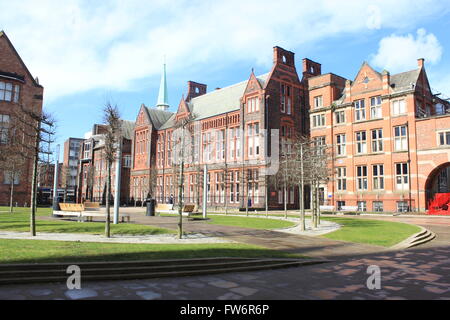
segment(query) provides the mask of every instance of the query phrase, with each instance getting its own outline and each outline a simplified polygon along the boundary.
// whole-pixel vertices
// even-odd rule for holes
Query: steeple
[[[166,111],[169,108],[168,97],[167,83],[166,76],[166,65],[164,61],[163,70],[163,71],[161,79],[160,87],[157,104],[157,109]]]

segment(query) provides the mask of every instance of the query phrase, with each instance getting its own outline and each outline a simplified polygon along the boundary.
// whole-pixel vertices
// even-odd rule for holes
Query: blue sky
[[[307,57],[322,64],[323,72],[332,72],[350,79],[354,78],[363,61],[367,61],[378,70],[388,69],[392,74],[416,68],[418,58],[425,58],[427,71],[433,88],[450,96],[450,0],[371,0],[318,0],[310,1],[288,0],[280,1],[246,0],[209,1],[123,0],[96,1],[80,0],[26,0],[18,1],[0,0],[0,28],[6,32],[34,76],[39,77],[40,83],[45,87],[44,108],[53,113],[58,120],[58,142],[62,143],[67,137],[83,137],[93,124],[102,122],[101,109],[107,99],[117,103],[124,119],[134,120],[141,104],[151,106],[156,103],[164,54],[167,61],[169,96],[172,111],[176,109],[189,80],[206,83],[209,90],[246,80],[253,67],[258,75],[268,72],[272,64],[272,47],[278,45],[296,53],[297,70],[301,73],[301,59]]]

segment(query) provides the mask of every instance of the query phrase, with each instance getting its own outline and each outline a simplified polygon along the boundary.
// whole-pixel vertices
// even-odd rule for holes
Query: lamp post
[[[59,159],[60,147],[59,143],[56,147],[55,154],[55,166],[54,175],[53,194],[53,211],[55,211],[59,210],[58,197],[58,190],[59,166]]]

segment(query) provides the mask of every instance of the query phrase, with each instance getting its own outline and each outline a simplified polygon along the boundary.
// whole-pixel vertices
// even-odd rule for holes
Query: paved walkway
[[[125,281],[81,282],[82,290],[68,290],[64,284],[40,284],[5,286],[0,286],[0,299],[109,299],[126,300],[130,299],[219,300],[275,300],[320,299],[396,299],[441,299],[450,300],[450,246],[444,248],[420,249],[371,255],[361,258],[352,258],[347,260],[297,268],[252,272],[223,274],[211,276],[203,276]],[[367,285],[368,276],[367,269],[371,265],[378,265],[381,270],[381,288],[377,290],[368,290]]]

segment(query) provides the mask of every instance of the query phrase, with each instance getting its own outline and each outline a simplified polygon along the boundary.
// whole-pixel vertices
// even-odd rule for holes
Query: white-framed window
[[[86,142],[84,145],[84,153],[83,157],[84,159],[88,159],[90,156],[91,142]]]
[[[359,213],[360,212],[366,212],[367,210],[367,202],[365,201],[357,201],[357,205]]]
[[[131,155],[127,155],[123,157],[123,167],[126,168],[130,168],[131,166]]]
[[[408,202],[404,201],[397,201],[397,212],[401,213],[405,212],[409,212],[409,207]]]
[[[450,144],[450,131],[446,131],[448,132],[440,132],[439,135],[439,145],[442,146],[449,146]]]
[[[395,151],[405,151],[408,149],[407,132],[407,128],[404,124],[403,126],[398,126],[394,127],[394,141]]]
[[[12,85],[14,84],[8,82],[0,81],[0,101],[7,101],[11,102],[12,101],[17,103],[19,100],[20,90],[20,86],[18,85]]]
[[[383,202],[381,201],[374,201],[373,204],[373,211],[376,212],[382,212],[384,211],[383,206]]]
[[[313,140],[314,145],[316,148],[316,153],[318,154],[322,154],[325,152],[326,142],[326,136],[321,136],[319,137],[314,137]]]
[[[258,112],[260,109],[259,102],[259,98],[257,97],[252,97],[254,98],[249,98],[247,101],[247,107],[248,113]]]
[[[280,106],[280,110],[282,113],[286,113],[286,86],[285,84],[281,84],[281,97]]]
[[[392,114],[395,115],[401,115],[406,113],[407,112],[406,107],[406,101],[403,99],[399,100],[396,100],[392,101]]]
[[[395,166],[395,172],[396,176],[395,177],[396,185],[396,189],[399,190],[407,190],[409,187],[409,168],[408,163],[396,163]]]
[[[14,172],[6,171],[4,173],[4,184],[11,185],[12,179],[14,180],[14,185],[19,185],[20,183],[20,175],[18,172]]]
[[[335,120],[336,124],[346,123],[345,122],[345,111],[338,111],[336,112],[335,113]]]
[[[382,118],[382,117],[381,96],[375,96],[377,97],[373,97],[370,99],[371,103],[370,109],[371,115],[371,119],[377,119]]]
[[[373,175],[372,173],[373,179],[373,189],[376,190],[383,190],[384,188],[384,165],[373,165]]]
[[[316,115],[313,115],[312,118],[312,126],[315,127],[321,127],[325,126],[325,114],[320,114]]]
[[[346,178],[346,167],[337,167],[336,176],[337,186],[337,190],[340,191],[344,191],[347,189]]]
[[[356,132],[356,146],[357,144],[356,153],[359,154],[363,154],[367,153],[367,140],[366,131]]]
[[[375,129],[371,131],[372,139],[372,152],[382,152],[383,150],[383,130],[381,129]]]
[[[344,134],[340,134],[336,135],[336,152],[338,156],[342,156],[346,155],[346,135]]]
[[[248,124],[248,156],[250,157],[254,157],[259,155],[260,154],[259,135],[259,123],[251,123],[253,124]]]
[[[366,190],[368,189],[367,166],[357,166],[357,186],[358,190]]]
[[[323,96],[322,95],[314,97],[314,108],[322,108],[323,106]]]
[[[225,130],[217,130],[216,133],[216,160],[224,160],[225,158]]]
[[[0,114],[0,144],[7,144],[9,140],[9,136],[10,120],[10,116],[8,115]]]
[[[358,121],[366,120],[366,119],[365,100],[358,100],[354,102],[355,114],[355,120]]]

